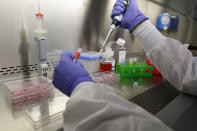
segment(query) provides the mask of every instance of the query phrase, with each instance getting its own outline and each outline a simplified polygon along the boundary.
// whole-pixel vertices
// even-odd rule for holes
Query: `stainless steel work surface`
[[[4,86],[2,81],[1,80],[0,89],[0,110],[1,114],[0,121],[0,130],[3,131],[14,131],[12,130],[19,131],[54,131],[59,129],[63,127],[63,119],[62,114],[65,108],[66,104],[66,102],[69,98],[61,93],[56,89],[54,87],[54,96],[50,98],[44,99],[38,99],[36,102],[26,103],[22,105],[17,106],[13,106],[8,100],[6,95]],[[12,78],[9,79],[12,81]],[[13,79],[15,79],[14,76]]]
[[[197,127],[197,97],[193,96],[185,95],[186,94],[182,94],[175,99],[167,106],[158,113],[157,114],[156,116],[160,119],[167,125],[174,129],[174,130],[181,131],[196,131]]]
[[[159,76],[156,76],[152,77],[138,77],[124,78],[120,78],[120,81],[116,82],[117,83],[108,84],[113,87],[120,96],[126,99],[129,99],[134,97],[154,87],[155,87],[160,84],[164,82],[165,80],[164,81],[163,77]]]
[[[180,93],[180,92],[171,85],[166,81],[167,82],[163,82],[158,85],[157,85],[150,89],[145,91],[142,93],[136,96],[129,99],[131,102],[135,103],[143,108],[154,115],[164,108],[166,106],[177,97]]]
[[[146,77],[126,78],[122,78],[116,83],[111,85],[116,91],[119,95],[133,103],[134,103],[140,106],[149,112],[154,115],[157,113],[167,105],[180,94],[180,92],[164,79],[160,76],[154,76],[152,77]]]
[[[118,81],[116,83],[110,84],[116,91],[121,97],[128,99],[128,100],[137,104],[144,108],[146,110],[153,114],[161,109],[173,100],[177,95],[177,93],[168,93],[172,91],[171,89],[167,92],[165,91],[169,89],[170,88],[164,88],[168,85],[164,84],[165,80],[164,81],[162,77],[152,77],[144,78],[146,77],[143,77],[139,78],[122,78]],[[0,130],[3,130],[10,131],[14,129],[17,131],[17,130],[38,131],[51,131],[58,130],[62,129],[63,125],[63,119],[62,117],[58,117],[58,119],[52,120],[53,119],[46,120],[50,123],[46,123],[45,119],[41,119],[41,121],[35,121],[39,118],[37,113],[42,112],[48,112],[49,108],[44,108],[46,107],[46,103],[40,101],[39,104],[40,108],[37,106],[32,106],[31,108],[31,105],[20,110],[16,110],[13,108],[7,103],[5,94],[4,93],[3,86],[1,83],[0,92],[0,109],[2,116],[1,114],[0,121]],[[60,93],[57,89],[56,91],[55,89],[56,95]],[[43,117],[41,114],[41,117],[46,118],[45,113],[43,113]],[[34,124],[32,124],[32,118],[33,119]],[[166,97],[170,98],[171,99],[166,99]],[[65,103],[63,102],[62,104],[66,104],[66,100]],[[160,104],[156,103],[160,101]],[[35,112],[31,112],[35,110],[37,110]],[[29,117],[32,117],[30,121]],[[173,86],[172,89],[174,89]],[[51,108],[53,108],[52,105]],[[149,107],[154,107],[152,108]],[[36,127],[35,125],[36,122]]]

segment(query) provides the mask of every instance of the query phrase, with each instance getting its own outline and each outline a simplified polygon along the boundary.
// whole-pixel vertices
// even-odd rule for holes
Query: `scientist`
[[[158,119],[140,107],[118,96],[112,88],[106,85],[94,83],[89,75],[83,67],[83,66],[78,60],[76,64],[72,62],[73,58],[73,54],[65,52],[61,57],[59,64],[55,67],[53,84],[61,91],[70,97],[70,98],[66,105],[66,109],[64,113],[64,130],[69,131],[161,131],[172,130]],[[166,79],[173,85],[181,91],[188,94],[197,95],[197,58],[193,57],[189,50],[184,47],[179,41],[163,36],[139,9],[136,0],[130,0],[130,3],[121,23],[121,27],[129,30],[141,44],[150,60],[159,70]],[[111,17],[119,15],[123,12],[123,5],[122,0],[117,0],[114,6]]]

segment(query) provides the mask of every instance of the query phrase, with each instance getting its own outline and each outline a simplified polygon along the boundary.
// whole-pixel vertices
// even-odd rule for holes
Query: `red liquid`
[[[111,72],[112,70],[112,63],[108,62],[102,63],[101,61],[100,66],[100,72],[104,72],[107,71]]]

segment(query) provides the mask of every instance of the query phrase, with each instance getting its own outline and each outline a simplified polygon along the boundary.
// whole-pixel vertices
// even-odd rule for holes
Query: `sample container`
[[[44,98],[53,96],[53,86],[50,80],[44,77],[34,77],[30,78],[19,80],[12,81],[4,83],[5,87],[7,90],[7,97],[9,101],[10,101],[12,105],[17,105],[26,103],[31,101],[38,100],[41,98],[46,97]]]
[[[99,52],[89,51],[87,52],[81,52],[81,54],[79,58],[80,62],[82,63],[84,67],[87,71],[88,73],[92,73],[100,71],[99,70],[100,59],[102,59],[102,57],[101,55],[98,59]]]
[[[100,70],[98,71],[103,72],[111,72],[112,70],[112,62],[108,62],[104,61],[106,62],[101,62],[100,65]]]

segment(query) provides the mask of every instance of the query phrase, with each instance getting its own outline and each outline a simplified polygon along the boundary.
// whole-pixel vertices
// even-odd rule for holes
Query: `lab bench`
[[[5,83],[14,81],[29,80],[29,78],[36,78],[38,74],[33,74],[30,76],[25,76],[21,75],[6,77],[0,79],[0,110],[1,114],[0,121],[0,130],[3,131],[24,131],[52,131],[57,130],[62,128],[63,122],[62,115],[66,105],[66,102],[69,98],[65,95],[58,91],[57,89],[53,88],[53,95],[50,97],[43,97],[39,99],[36,99],[32,101],[25,102],[21,104],[14,103],[8,99],[7,92],[7,88],[5,87]]]
[[[165,114],[169,109],[167,108],[172,103],[179,97],[180,93],[173,87],[161,77],[150,77],[148,78],[144,77],[141,78],[137,78],[123,79],[121,78],[116,82],[109,84],[120,96],[125,98],[132,102],[137,104],[142,107],[149,112],[157,116],[162,120],[166,122],[173,115],[169,114],[169,118],[163,114],[163,109]],[[40,104],[35,107],[31,105],[21,109],[22,110],[18,110],[9,105],[6,100],[5,92],[3,83],[6,81],[12,81],[16,77],[9,78],[7,79],[1,79],[0,96],[0,109],[1,113],[0,122],[0,130],[4,130],[9,131],[13,130],[13,127],[16,131],[18,130],[39,131],[48,130],[46,131],[62,130],[63,123],[62,112],[58,114],[52,115],[51,119],[47,119],[47,124],[46,121],[46,114],[40,113],[39,118],[37,113],[42,112],[48,112],[52,106],[47,106],[52,104],[47,103],[52,100],[44,101],[46,102],[41,101],[37,102]],[[38,117],[40,121],[38,121],[35,126],[35,120],[32,125],[32,121],[28,117],[32,115]],[[60,96],[67,97],[54,88],[55,97]],[[36,108],[38,112],[31,114],[31,113]],[[188,106],[192,106],[192,102],[188,102]],[[21,79],[25,76],[16,76]],[[65,106],[68,96],[63,104]],[[183,111],[184,114],[188,108],[185,108],[185,112]],[[174,127],[169,124],[169,127]],[[168,108],[173,110],[174,108]],[[180,115],[175,118],[179,118]],[[37,76],[34,75],[30,77]],[[51,101],[55,101],[54,99]],[[180,109],[180,113],[182,113]],[[197,105],[196,108],[197,110]]]

